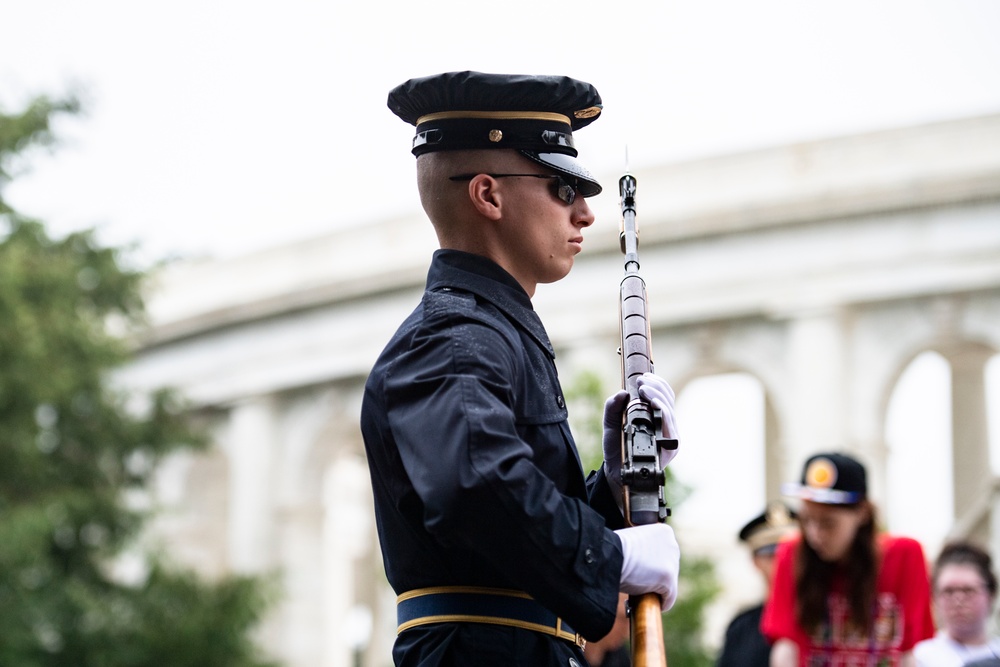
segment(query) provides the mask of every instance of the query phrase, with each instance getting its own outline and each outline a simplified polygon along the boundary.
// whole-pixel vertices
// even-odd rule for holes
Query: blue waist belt
[[[582,648],[585,642],[581,636],[554,614],[532,599],[528,594],[515,590],[457,586],[446,586],[411,590],[397,597],[397,633],[422,625],[437,623],[484,623],[526,629],[573,642]]]

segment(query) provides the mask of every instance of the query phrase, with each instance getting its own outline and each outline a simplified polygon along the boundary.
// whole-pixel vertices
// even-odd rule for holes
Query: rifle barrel
[[[619,181],[623,222],[620,237],[621,249],[625,256],[625,276],[621,284],[619,307],[621,339],[622,382],[629,395],[629,402],[623,416],[623,467],[621,473],[624,490],[625,517],[627,525],[633,526],[664,521],[667,513],[663,497],[664,474],[659,462],[659,448],[664,441],[659,411],[639,396],[637,381],[642,374],[653,370],[645,284],[638,272],[638,231],[636,221],[636,179],[627,173]],[[660,595],[654,593],[631,597],[629,603],[632,661],[633,667],[667,667],[663,633]]]

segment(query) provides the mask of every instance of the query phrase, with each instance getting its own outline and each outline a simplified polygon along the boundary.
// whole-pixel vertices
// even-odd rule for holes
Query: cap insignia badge
[[[815,460],[811,463],[806,471],[805,478],[806,485],[815,488],[832,488],[836,482],[837,478],[837,469],[834,463],[826,458],[820,458]]]

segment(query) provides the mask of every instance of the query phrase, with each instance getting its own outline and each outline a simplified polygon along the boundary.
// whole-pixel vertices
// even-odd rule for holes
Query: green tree
[[[720,591],[711,561],[705,558],[690,558],[682,555],[678,599],[672,609],[663,617],[665,646],[670,667],[710,667],[714,662],[711,652],[705,647],[702,634],[704,610]],[[602,465],[603,413],[604,401],[611,392],[604,391],[600,377],[593,372],[583,372],[575,377],[566,390],[574,436],[577,441],[585,471],[593,470]],[[665,485],[667,504],[674,510],[691,491],[677,482],[668,466]]]
[[[185,418],[177,397],[166,390],[144,398],[136,409],[137,397],[115,388],[109,378],[129,357],[126,342],[109,332],[108,322],[134,327],[142,324],[141,273],[123,268],[122,250],[99,246],[91,230],[52,240],[41,223],[16,212],[3,197],[3,190],[26,160],[30,148],[54,144],[49,122],[55,115],[78,112],[77,99],[52,100],[41,96],[20,113],[8,114],[0,107],[0,664],[22,667],[90,667],[193,666],[262,667],[271,663],[262,658],[250,635],[269,603],[271,587],[257,580],[238,576],[207,583],[160,557],[150,556],[148,575],[129,583],[114,575],[116,558],[127,549],[135,550],[147,515],[125,499],[146,488],[160,460],[172,452],[205,444]]]

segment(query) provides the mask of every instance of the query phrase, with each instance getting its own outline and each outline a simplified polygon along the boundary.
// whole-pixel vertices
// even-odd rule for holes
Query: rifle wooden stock
[[[660,597],[653,593],[640,596],[632,596],[629,601],[630,627],[630,639],[633,667],[666,667],[665,645],[663,636],[661,602]]]
[[[623,387],[629,394],[629,401],[623,414],[622,445],[623,452],[621,477],[624,490],[624,507],[626,523],[631,526],[665,521],[669,511],[664,501],[663,488],[665,477],[660,461],[660,447],[675,448],[677,443],[664,437],[662,414],[638,394],[638,377],[653,370],[645,284],[638,272],[638,236],[635,207],[636,179],[627,174],[619,180],[622,210],[621,249],[625,256],[625,276],[621,283],[619,309],[620,317],[622,377]],[[629,604],[632,661],[633,667],[666,667],[666,654],[663,634],[660,596],[654,593],[630,597]]]

